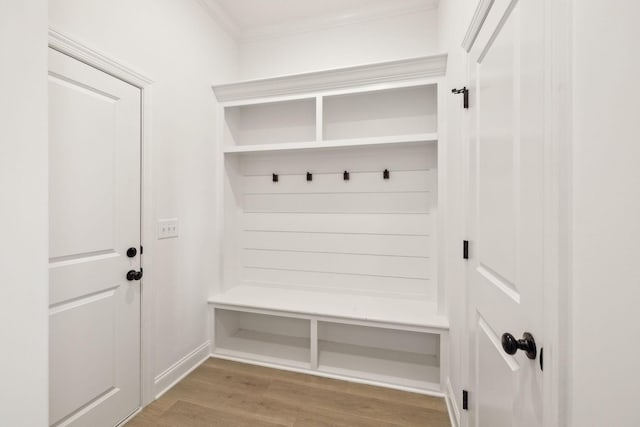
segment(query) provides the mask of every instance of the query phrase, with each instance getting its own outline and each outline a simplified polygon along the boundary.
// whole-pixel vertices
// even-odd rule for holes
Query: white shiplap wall
[[[240,261],[227,263],[227,267],[238,268],[238,284],[287,287],[375,295],[436,299],[437,285],[432,263],[435,241],[436,176],[437,154],[435,144],[424,143],[359,149],[347,149],[244,155],[238,159],[237,176],[232,186],[240,217],[236,222],[237,254],[229,254],[228,259]],[[344,181],[341,174],[346,170],[350,172],[350,181]],[[389,180],[383,180],[383,169],[388,169],[391,175]],[[313,181],[306,182],[306,171],[313,173]],[[279,182],[272,183],[272,173],[279,174]]]

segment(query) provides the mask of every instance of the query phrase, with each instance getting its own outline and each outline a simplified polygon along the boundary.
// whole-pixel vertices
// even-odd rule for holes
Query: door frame
[[[545,142],[545,156],[544,173],[545,177],[544,244],[545,251],[543,292],[544,338],[543,342],[545,375],[543,405],[543,426],[560,427],[568,425],[569,409],[568,383],[571,354],[571,285],[572,171],[571,167],[572,137],[572,0],[544,0],[545,14]],[[479,0],[461,46],[468,55],[482,27],[494,4],[494,0]],[[472,384],[467,372],[463,372],[463,381],[467,384]],[[469,356],[466,347],[462,354]],[[465,319],[465,337],[468,332]],[[465,72],[468,81],[469,72],[468,68]],[[467,67],[472,67],[471,63],[467,62]]]
[[[141,267],[144,267],[144,276],[141,282],[140,331],[141,349],[140,364],[140,383],[141,387],[140,406],[135,413],[154,400],[153,389],[154,380],[153,369],[153,289],[152,285],[153,281],[153,241],[154,237],[152,159],[152,88],[154,81],[145,75],[91,47],[50,27],[48,33],[48,46],[56,50],[128,83],[140,89],[141,93],[141,193],[140,243],[144,248],[144,254],[141,258]]]

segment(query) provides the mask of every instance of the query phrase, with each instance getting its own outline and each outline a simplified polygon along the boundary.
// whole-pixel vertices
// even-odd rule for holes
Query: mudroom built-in
[[[640,6],[631,1],[504,0],[5,0],[0,7],[0,224],[4,224],[0,257],[0,343],[0,425],[37,427],[194,426],[309,427],[529,427],[636,426],[635,402],[639,380],[634,378],[637,286],[638,149],[637,84],[640,62],[634,52]]]

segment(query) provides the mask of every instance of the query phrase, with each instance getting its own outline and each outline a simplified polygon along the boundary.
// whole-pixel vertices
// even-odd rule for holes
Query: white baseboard
[[[207,341],[185,356],[162,373],[155,377],[154,382],[154,393],[155,399],[157,399],[201,364],[210,357],[210,342]]]
[[[460,427],[460,413],[450,380],[447,376],[446,385],[446,389],[445,398],[448,409],[450,420],[453,427]]]

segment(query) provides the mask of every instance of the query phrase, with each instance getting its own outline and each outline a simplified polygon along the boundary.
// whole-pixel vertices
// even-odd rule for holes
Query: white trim
[[[217,0],[196,0],[215,21],[236,41],[242,37],[242,32],[236,21],[235,21],[219,3]]]
[[[142,181],[141,186],[142,208],[141,245],[144,249],[141,259],[144,270],[144,276],[141,282],[142,297],[141,306],[141,390],[142,394],[141,403],[143,407],[153,401],[153,373],[154,361],[153,356],[155,347],[154,326],[154,305],[153,276],[154,272],[153,263],[153,243],[155,239],[155,214],[153,192],[153,168],[152,161],[153,157],[152,130],[152,92],[150,86],[142,88],[142,116],[143,120],[142,133]]]
[[[543,426],[548,427],[560,427],[570,425],[570,401],[569,394],[571,350],[571,290],[572,176],[572,148],[573,142],[572,121],[572,57],[572,4],[573,0],[546,0],[546,45],[547,81],[545,89],[547,127],[545,137],[546,143],[545,164],[546,187],[545,236],[544,317],[544,375]]]
[[[444,393],[428,389],[423,389],[404,386],[380,381],[363,379],[358,377],[347,376],[320,371],[303,368],[298,368],[287,365],[282,365],[274,363],[259,361],[214,353],[210,355],[213,358],[235,361],[246,364],[261,366],[281,370],[306,374],[321,377],[335,379],[355,383],[369,385],[408,392],[440,398],[446,398]]]
[[[340,26],[351,25],[372,20],[402,15],[412,14],[423,11],[433,10],[437,8],[440,0],[406,0],[383,3],[360,8],[343,10],[338,13],[325,14],[306,18],[295,19],[290,22],[271,25],[262,25],[249,28],[242,28],[234,17],[216,0],[197,0],[207,11],[212,18],[230,35],[238,42],[249,42],[269,38],[289,36],[306,32],[320,31]]]
[[[274,25],[267,25],[244,29],[240,35],[240,41],[244,43],[311,32],[320,31],[342,26],[351,25],[369,21],[417,13],[437,9],[439,0],[408,0],[400,1],[396,1],[341,11],[339,14],[323,15],[300,19],[290,22]]]
[[[457,401],[455,398],[455,394],[449,377],[446,382],[446,388],[445,399],[447,406],[452,427],[459,427],[461,424],[460,413],[459,409],[457,405]]]
[[[485,20],[489,13],[494,2],[494,0],[480,0],[475,11],[475,12],[463,41],[462,46],[469,53],[483,25]]]
[[[202,344],[168,368],[154,379],[154,398],[157,399],[169,390],[204,362],[210,357],[210,343],[208,340]]]
[[[438,132],[435,136],[437,140],[437,201],[432,211],[433,228],[435,237],[432,243],[432,249],[437,255],[436,261],[431,260],[431,267],[434,275],[437,279],[437,304],[438,314],[448,317],[447,300],[447,259],[449,240],[445,237],[450,217],[447,212],[449,195],[448,189],[449,185],[448,175],[449,171],[449,149],[446,139],[447,133],[447,97],[451,94],[445,87],[445,81],[443,77],[436,86],[436,96],[438,108],[437,121],[437,128]]]
[[[114,60],[101,52],[63,34],[53,28],[49,28],[48,32],[49,36],[49,46],[56,50],[66,54],[90,65],[127,82],[141,89],[150,85],[154,82],[143,74],[136,71],[132,68],[119,61]]]
[[[140,333],[141,345],[141,408],[153,401],[153,327],[153,317],[152,272],[152,244],[154,233],[153,205],[152,158],[152,134],[151,93],[153,82],[149,77],[91,47],[52,28],[48,29],[48,43],[50,47],[131,84],[141,90],[142,119],[141,138],[141,246],[148,242],[141,260],[144,271],[144,278],[141,284],[141,329]]]
[[[224,102],[247,99],[282,96],[313,92],[318,92],[358,86],[422,79],[430,77],[441,77],[446,73],[447,53],[434,55],[335,69],[261,79],[214,85],[213,89],[219,102]]]
[[[140,407],[137,409],[131,414],[117,424],[116,427],[120,427],[125,425],[134,418],[141,412],[143,408],[141,407]]]

